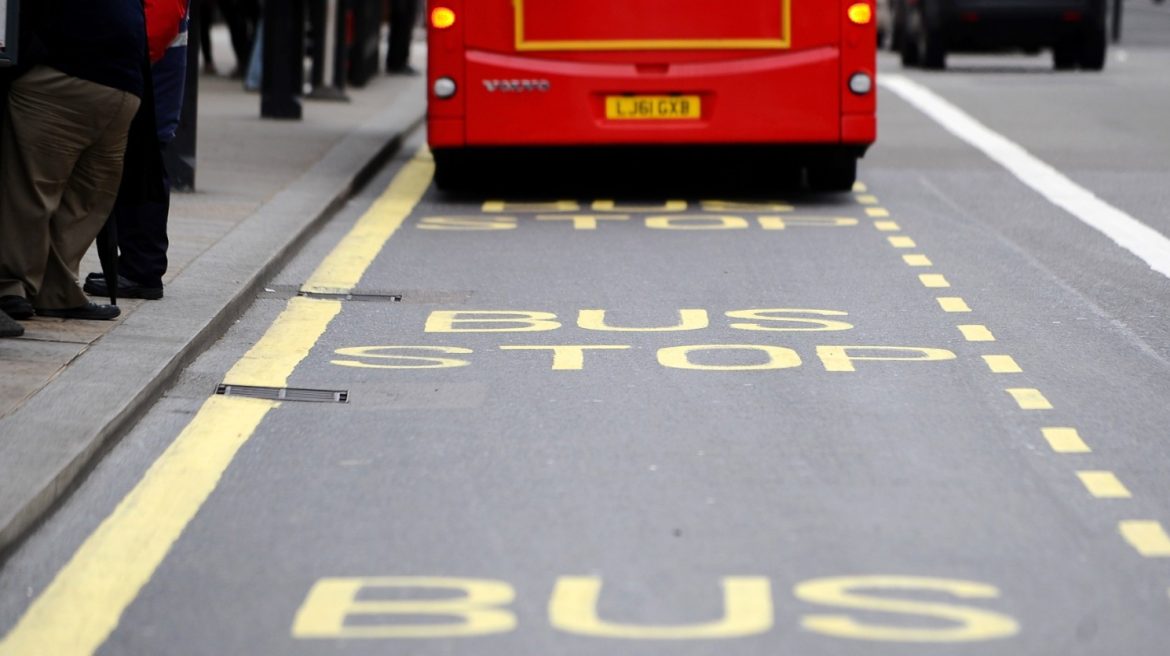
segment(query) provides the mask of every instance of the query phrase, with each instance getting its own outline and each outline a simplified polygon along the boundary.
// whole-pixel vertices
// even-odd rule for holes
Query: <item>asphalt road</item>
[[[282,272],[244,317],[104,460],[75,494],[0,569],[1,654],[711,654],[1164,654],[1170,641],[1169,445],[1170,280],[886,87],[881,98],[881,142],[864,162],[861,187],[853,194],[714,197],[690,186],[617,201],[588,189],[543,198],[457,197],[428,188],[426,156],[411,160],[416,142]],[[1165,40],[1115,52],[1105,74],[1051,74],[1043,57],[954,57],[950,73],[907,75],[1128,216],[1170,236],[1170,32]],[[260,400],[210,394],[222,383],[348,392],[346,403]],[[885,58],[888,80],[902,72]]]

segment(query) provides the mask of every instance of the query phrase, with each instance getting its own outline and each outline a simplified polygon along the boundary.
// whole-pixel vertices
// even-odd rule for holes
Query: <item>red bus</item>
[[[857,161],[876,139],[876,26],[874,0],[428,0],[429,143],[436,161],[436,180],[440,187],[458,186],[490,162],[493,153],[564,147],[749,146],[773,149],[804,167],[809,186],[818,190],[849,190],[856,179]]]

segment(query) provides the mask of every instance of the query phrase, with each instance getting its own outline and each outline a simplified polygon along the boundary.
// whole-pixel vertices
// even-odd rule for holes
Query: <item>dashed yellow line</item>
[[[993,373],[1006,374],[1023,373],[1022,369],[1012,356],[1008,355],[984,355],[983,358],[989,368]]]
[[[1119,523],[1119,531],[1125,540],[1141,555],[1148,558],[1163,558],[1170,557],[1170,538],[1163,527],[1159,522],[1151,520],[1126,520]]]
[[[959,325],[958,328],[967,342],[995,342],[996,339],[992,332],[984,325],[973,325]]]
[[[0,643],[1,656],[88,656],[98,649],[116,628],[124,611],[137,597],[211,493],[242,446],[247,442],[269,411],[279,407],[278,402],[216,395],[204,403],[194,418],[114,510],[85,541]],[[422,196],[434,170],[429,157],[421,153],[397,175],[387,191],[324,261],[314,278],[324,290],[355,283]],[[341,310],[340,301],[294,298],[262,337],[226,375],[227,383],[282,387]]]
[[[1142,556],[1150,558],[1170,558],[1170,536],[1159,522],[1150,520],[1128,520],[1119,523],[1119,531],[1125,540]],[[1087,492],[1095,499],[1130,499],[1133,495],[1114,472],[1106,470],[1080,470],[1075,472]],[[1053,452],[1061,454],[1080,454],[1091,453],[1091,449],[1074,427],[1047,427],[1042,429],[1042,433]],[[1052,410],[1052,403],[1036,388],[1011,388],[1006,390],[1022,410]],[[1018,374],[1024,371],[1011,355],[983,355],[983,359],[991,372],[998,374]],[[996,338],[987,326],[979,324],[965,324],[957,326],[965,340],[971,342],[995,342]],[[889,219],[890,211],[878,206],[878,197],[871,195],[857,195],[857,201],[864,206],[867,216],[876,219]],[[948,313],[971,313],[971,308],[962,297],[938,297],[937,301],[942,310]],[[920,274],[919,280],[926,288],[950,288],[950,282],[942,274]],[[933,262],[925,254],[906,254],[901,257],[906,265],[912,267],[933,267]],[[887,237],[890,246],[899,249],[912,249],[918,246],[913,239],[904,235]],[[901,232],[901,226],[893,220],[876,220],[873,227],[882,232]],[[868,191],[864,185],[857,184],[854,190],[860,192]]]
[[[1091,453],[1091,448],[1083,441],[1076,428],[1060,427],[1048,427],[1042,429],[1042,433],[1054,452],[1064,454],[1076,454]]]
[[[952,313],[969,313],[973,311],[962,297],[941,297],[936,300],[944,312]]]
[[[1030,388],[1012,388],[1006,390],[1013,398],[1021,409],[1026,410],[1049,410],[1054,408],[1049,401],[1038,389]]]
[[[1085,470],[1076,472],[1078,477],[1086,489],[1093,497],[1101,499],[1128,499],[1132,497],[1131,493],[1113,472],[1101,470]]]
[[[853,191],[859,193],[864,193],[868,191],[867,185],[859,181],[855,183],[853,187]]]
[[[923,285],[928,288],[947,288],[951,287],[949,281],[942,274],[922,274],[918,277]]]

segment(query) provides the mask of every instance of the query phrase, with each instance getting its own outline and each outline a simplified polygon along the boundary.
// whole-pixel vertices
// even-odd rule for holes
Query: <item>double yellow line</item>
[[[0,643],[0,656],[77,656],[93,654],[117,627],[124,611],[135,599],[212,492],[242,446],[249,440],[268,412],[279,407],[280,402],[214,395],[117,507],[87,539]],[[418,204],[433,177],[433,160],[422,150],[395,176],[390,186],[316,270],[302,291],[322,293],[346,293],[352,291],[377,255]],[[341,309],[340,301],[293,298],[260,340],[227,372],[226,383],[241,385],[284,387],[294,370],[309,353]]]

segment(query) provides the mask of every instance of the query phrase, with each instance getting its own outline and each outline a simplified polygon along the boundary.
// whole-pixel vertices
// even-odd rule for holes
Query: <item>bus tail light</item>
[[[873,19],[873,9],[869,3],[855,3],[850,6],[847,11],[848,16],[851,22],[858,25],[868,25]]]
[[[432,147],[456,147],[464,145],[466,141],[465,118],[468,84],[466,80],[466,60],[465,31],[468,27],[464,10],[466,0],[427,0],[428,81],[428,135]]]
[[[870,143],[876,138],[876,110],[877,98],[875,78],[877,69],[876,52],[877,35],[875,0],[838,0],[837,8],[840,12],[841,38],[839,69],[841,120],[841,142],[846,143]]]
[[[438,30],[447,29],[453,26],[456,21],[456,14],[454,10],[448,7],[442,6],[433,9],[431,13],[431,25]]]

